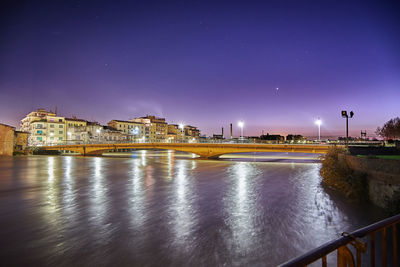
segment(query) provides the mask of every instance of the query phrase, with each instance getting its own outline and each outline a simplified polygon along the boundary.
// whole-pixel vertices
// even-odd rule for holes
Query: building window
[[[59,136],[59,140],[62,140],[64,138],[60,137]]]
[[[62,122],[62,119],[59,119],[59,122]]]
[[[42,137],[38,137],[36,138],[38,141],[42,141]]]
[[[52,124],[50,124],[50,128],[54,128],[54,125]]]
[[[37,134],[41,134],[40,135],[42,134],[42,130],[37,130]]]
[[[54,137],[50,137],[50,140],[54,140]]]
[[[63,128],[63,125],[59,125],[59,128]]]
[[[59,134],[63,134],[63,131],[59,131]]]

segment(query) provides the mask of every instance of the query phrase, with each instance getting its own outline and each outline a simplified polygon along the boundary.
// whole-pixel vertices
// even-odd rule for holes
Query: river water
[[[319,172],[320,164],[317,160],[284,158],[279,160],[271,160],[271,154],[241,155],[221,160],[197,160],[188,155],[171,152],[138,151],[132,154],[120,157],[40,156],[12,157],[0,158],[0,256],[3,266],[17,265],[44,266],[274,266],[338,237],[344,231],[351,231],[384,218],[382,211],[370,205],[350,203],[340,196],[321,186]]]

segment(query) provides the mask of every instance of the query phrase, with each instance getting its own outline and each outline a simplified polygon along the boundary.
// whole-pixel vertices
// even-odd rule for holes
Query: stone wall
[[[383,208],[387,208],[387,207],[391,201],[397,201],[394,198],[400,194],[400,160],[396,160],[373,158],[362,158],[350,155],[343,155],[345,160],[350,168],[356,172],[365,173],[367,178],[369,190],[369,199],[375,204]]]
[[[26,153],[28,145],[28,134],[27,132],[15,131],[14,136],[14,152],[17,153]]]
[[[11,156],[13,155],[14,147],[14,132],[15,128],[14,127],[3,124],[0,123],[0,156]]]

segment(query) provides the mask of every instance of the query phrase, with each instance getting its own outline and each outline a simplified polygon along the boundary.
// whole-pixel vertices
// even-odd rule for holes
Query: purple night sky
[[[60,115],[77,117],[106,123],[112,119],[127,119],[148,114],[166,117],[169,123],[185,122],[199,127],[203,134],[219,133],[221,125],[229,133],[229,123],[233,122],[235,135],[240,134],[236,123],[241,120],[245,121],[244,135],[260,135],[262,130],[269,133],[317,135],[318,130],[313,120],[322,117],[321,135],[344,135],[345,121],[340,115],[341,110],[354,110],[355,116],[350,122],[350,134],[358,136],[363,129],[370,135],[387,120],[400,115],[400,5],[392,1],[360,2],[342,1],[258,1],[227,2],[181,1],[172,3],[144,1],[46,1],[11,1],[2,1],[0,11],[0,122],[16,126],[27,113],[36,108],[52,109],[56,106]]]

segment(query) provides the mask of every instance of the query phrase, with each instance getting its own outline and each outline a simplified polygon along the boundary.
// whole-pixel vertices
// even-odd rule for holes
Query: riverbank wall
[[[28,146],[28,132],[15,131],[15,127],[7,125],[0,123],[0,156],[9,156],[23,154],[28,154],[29,152],[27,148]]]
[[[339,162],[343,162],[354,172],[359,175],[364,176],[368,185],[367,187],[369,200],[376,205],[390,211],[394,212],[400,210],[400,161],[393,159],[383,159],[371,157],[363,158],[357,156],[340,153],[338,156]]]

